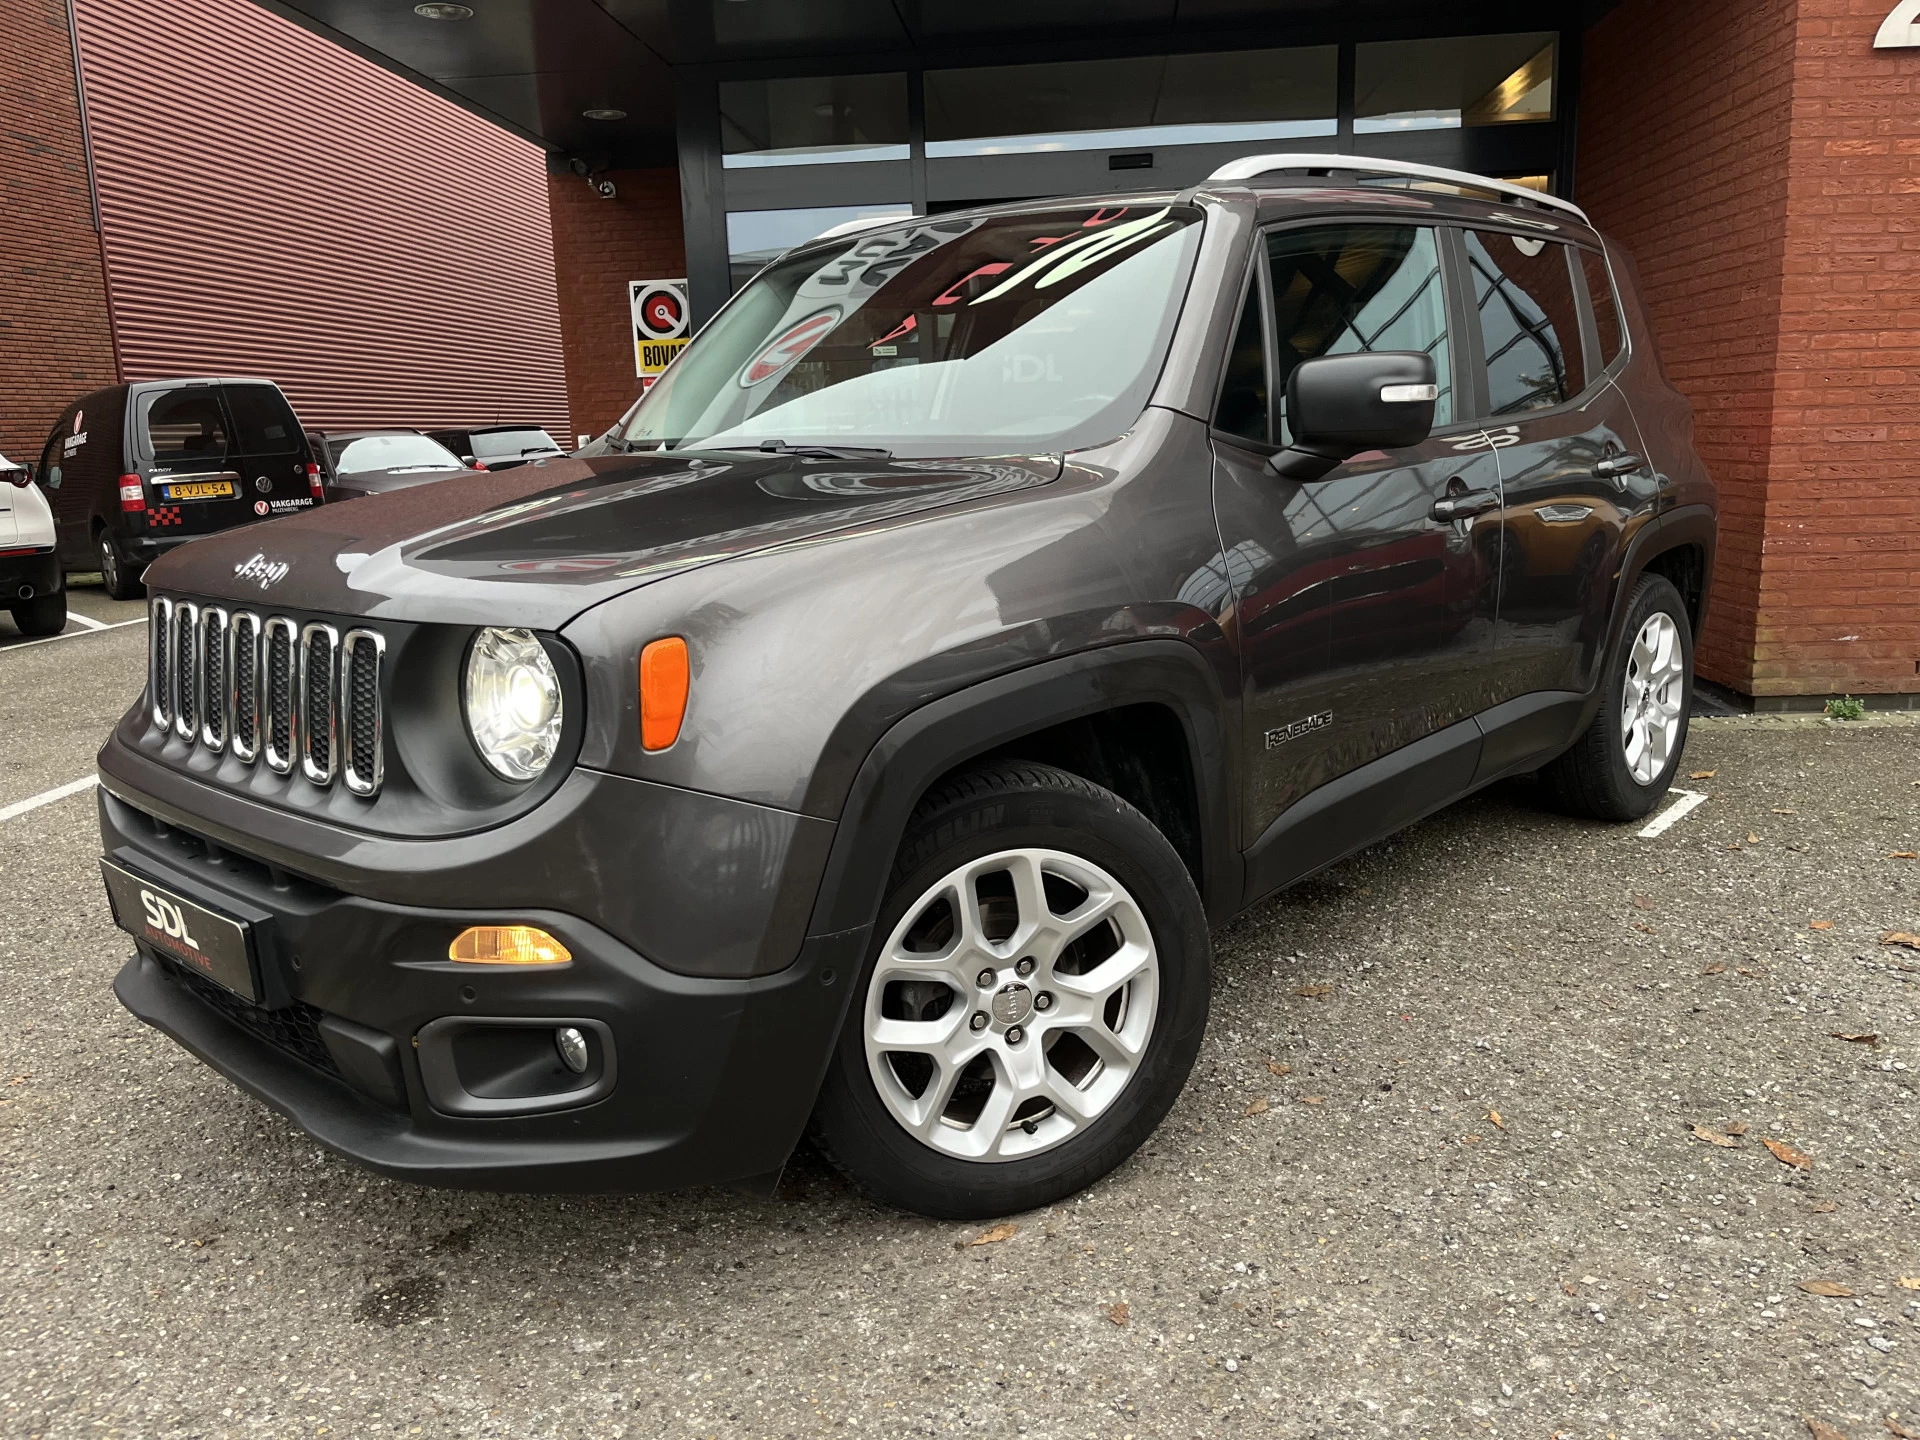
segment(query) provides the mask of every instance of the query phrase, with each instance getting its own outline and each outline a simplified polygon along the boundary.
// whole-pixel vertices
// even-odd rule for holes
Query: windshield
[[[330,441],[336,473],[341,475],[407,469],[464,469],[461,461],[442,445],[422,434],[402,432],[362,436],[340,441]]]
[[[498,459],[517,459],[526,454],[550,454],[559,452],[558,444],[542,429],[535,428],[506,431],[473,432],[470,437],[474,456],[483,461]]]
[[[1150,205],[1067,208],[1005,216],[921,220],[776,262],[760,273],[676,359],[630,415],[621,438],[643,448],[757,448],[764,442],[868,445],[917,456],[1076,449],[1111,439],[1133,426],[1157,378],[1198,242],[1200,211]]]

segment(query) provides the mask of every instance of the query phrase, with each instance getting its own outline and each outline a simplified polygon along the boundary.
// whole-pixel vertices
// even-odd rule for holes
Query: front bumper
[[[572,910],[500,906],[485,867],[478,867],[466,905],[409,904],[357,895],[251,858],[103,789],[99,801],[105,852],[117,863],[208,907],[252,921],[263,1006],[253,1006],[178,968],[142,943],[114,982],[121,1003],[335,1151],[386,1176],[437,1185],[524,1191],[634,1191],[764,1179],[779,1171],[806,1123],[866,941],[865,929],[799,940],[792,963],[771,974],[733,978],[675,973]],[[592,1098],[537,1095],[515,1114],[449,1113],[439,1040],[451,1020],[539,1028],[574,1022],[594,1029],[615,1073]],[[575,958],[565,966],[527,968],[454,964],[446,958],[448,941],[467,925],[507,921],[539,925],[561,938]]]

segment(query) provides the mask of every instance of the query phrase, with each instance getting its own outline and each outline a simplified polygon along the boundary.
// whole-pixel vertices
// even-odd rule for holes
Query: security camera
[[[568,158],[568,166],[572,173],[583,178],[589,178],[591,174],[591,167],[585,159],[576,156]]]
[[[610,199],[616,198],[617,192],[615,184],[611,179],[601,178],[591,182],[595,191],[601,198]]]

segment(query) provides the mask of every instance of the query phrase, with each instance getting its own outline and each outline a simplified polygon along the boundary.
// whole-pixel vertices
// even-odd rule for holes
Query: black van
[[[279,388],[268,380],[203,378],[149,381],[106,387],[79,400],[61,415],[35,467],[35,481],[45,490],[56,520],[60,563],[66,572],[100,569],[110,596],[133,599],[144,593],[139,578],[147,565],[178,543],[248,522],[308,509],[323,502],[323,487],[299,421]]]

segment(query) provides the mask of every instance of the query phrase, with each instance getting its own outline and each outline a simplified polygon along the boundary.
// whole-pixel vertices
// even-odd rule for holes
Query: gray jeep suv
[[[1192,1064],[1209,1010],[1209,926],[1483,785],[1523,772],[1572,813],[1624,821],[1654,806],[1679,763],[1715,533],[1715,492],[1692,448],[1688,406],[1662,377],[1626,257],[1568,204],[1497,180],[1343,157],[1275,155],[1236,163],[1190,191],[999,206],[830,235],[780,257],[732,298],[593,459],[559,459],[404,490],[196,542],[153,565],[151,685],[99,754],[106,886],[137,951],[115,982],[122,1003],[341,1154],[388,1175],[449,1186],[576,1191],[771,1183],[806,1130],[870,1194],[934,1216],[985,1217],[1055,1201],[1120,1164],[1168,1112]]]

